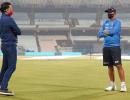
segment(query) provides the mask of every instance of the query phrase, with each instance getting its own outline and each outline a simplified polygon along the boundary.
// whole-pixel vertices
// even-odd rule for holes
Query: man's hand
[[[104,30],[104,35],[107,36],[109,35],[109,30]]]

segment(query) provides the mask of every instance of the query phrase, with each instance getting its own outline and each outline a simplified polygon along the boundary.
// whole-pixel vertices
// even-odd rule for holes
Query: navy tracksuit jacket
[[[8,89],[8,83],[12,75],[16,68],[17,56],[17,48],[16,50],[17,44],[17,35],[21,35],[21,32],[17,25],[13,19],[13,18],[4,13],[2,13],[0,20],[0,31],[1,45],[1,49],[3,54],[3,58],[2,67],[0,73],[0,89],[3,90]]]

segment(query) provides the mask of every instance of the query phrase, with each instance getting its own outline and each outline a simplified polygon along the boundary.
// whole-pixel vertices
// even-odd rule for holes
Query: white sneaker
[[[126,92],[127,91],[126,84],[121,84],[121,87],[120,92]]]
[[[117,89],[116,85],[114,85],[116,84],[111,82],[109,86],[105,88],[105,91],[116,91]]]

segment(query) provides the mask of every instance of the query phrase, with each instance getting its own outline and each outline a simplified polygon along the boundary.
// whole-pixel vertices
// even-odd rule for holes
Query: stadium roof
[[[83,10],[88,10],[84,8],[99,8],[99,7],[106,8],[112,6],[122,8],[126,8],[130,7],[130,0],[0,0],[0,2],[4,1],[8,1],[13,2],[14,5],[18,8],[32,8],[36,9],[36,11],[40,9],[44,9],[43,8],[46,10],[47,9],[66,9],[64,8],[79,9],[83,8],[85,9]]]
[[[0,0],[1,1],[9,1],[14,2],[14,3],[23,7],[33,6],[35,7],[39,7],[52,6],[52,5],[56,7],[64,7],[65,5],[69,5],[68,6],[76,8],[82,6],[82,5],[87,6],[96,6],[101,5],[106,7],[110,6],[114,6],[118,5],[126,7],[127,6],[130,4],[130,0]]]

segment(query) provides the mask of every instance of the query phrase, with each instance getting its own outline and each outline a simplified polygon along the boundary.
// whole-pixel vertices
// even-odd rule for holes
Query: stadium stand
[[[121,19],[122,23],[122,34],[121,32],[122,39],[121,44],[122,42],[122,46],[123,51],[121,51],[125,54],[128,54],[130,50],[130,30],[129,32],[130,24],[130,1],[128,0],[74,0],[0,0],[3,1],[11,1],[14,5],[15,13],[14,17],[17,23],[21,29],[22,30],[22,34],[19,38],[18,48],[19,54],[24,54],[24,52],[36,52],[36,55],[38,55],[37,52],[55,52],[55,54],[63,54],[63,52],[80,52],[83,54],[97,53],[101,53],[102,51],[102,41],[101,39],[98,43],[97,40],[96,35],[98,31],[100,25],[102,25],[104,19],[107,17],[105,13],[103,13],[105,9],[111,6],[113,6],[117,8],[118,12],[119,12],[117,16]]]
[[[64,35],[53,35],[55,36],[51,35],[45,35],[43,36],[39,36],[39,40],[41,48],[41,51],[45,52],[50,51],[55,52],[56,50],[55,51],[55,46],[57,46],[56,40],[67,40],[67,37]]]
[[[32,35],[28,35],[30,36],[19,36],[18,38],[19,40],[18,45],[19,47],[23,47],[24,48],[26,52],[32,51],[33,52],[37,52],[38,51],[35,37]]]

